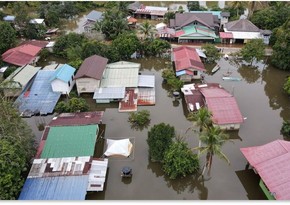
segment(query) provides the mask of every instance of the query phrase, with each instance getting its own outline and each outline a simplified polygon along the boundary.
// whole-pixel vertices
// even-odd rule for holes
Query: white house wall
[[[98,89],[100,85],[100,80],[98,80],[91,78],[78,78],[80,79],[76,79],[76,83],[77,89],[78,94],[85,93],[94,93],[97,87]]]
[[[233,35],[233,39],[253,39],[262,38],[262,37],[260,33],[261,32],[243,32],[229,31],[226,29],[224,29],[226,33],[227,32],[231,32]]]
[[[214,127],[218,127],[223,130],[239,130],[240,128],[240,124],[225,124],[221,125],[215,124],[213,122],[213,125]]]
[[[69,94],[73,87],[75,83],[75,81],[70,80],[70,86],[65,82],[58,79],[56,79],[52,81],[51,84],[53,92],[61,92],[63,94]]]

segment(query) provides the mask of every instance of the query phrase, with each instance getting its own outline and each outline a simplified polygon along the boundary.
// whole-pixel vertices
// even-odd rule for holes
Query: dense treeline
[[[25,178],[25,173],[27,173],[30,163],[31,158],[35,155],[34,141],[34,137],[29,127],[21,118],[18,112],[13,105],[11,101],[3,97],[0,97],[0,200],[10,200],[17,199],[23,185]]]

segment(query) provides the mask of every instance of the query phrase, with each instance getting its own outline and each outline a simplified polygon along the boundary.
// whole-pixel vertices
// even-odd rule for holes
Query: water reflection
[[[238,71],[242,77],[247,83],[251,84],[256,82],[260,78],[261,74],[257,67],[248,66],[246,65],[242,65],[242,66],[238,68]]]

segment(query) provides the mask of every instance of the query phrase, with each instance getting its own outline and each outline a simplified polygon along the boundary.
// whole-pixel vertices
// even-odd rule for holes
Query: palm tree
[[[248,4],[248,18],[249,20],[252,15],[253,15],[254,11],[255,11],[259,8],[256,7],[260,6],[261,7],[265,5],[260,1],[249,1]]]
[[[240,9],[245,7],[247,3],[248,2],[242,1],[232,1],[234,2],[230,2],[230,7],[237,10],[237,16],[239,16],[239,11]]]
[[[207,108],[203,107],[196,112],[192,112],[188,115],[187,119],[190,121],[194,121],[199,127],[199,133],[202,133],[204,127],[208,126],[212,123],[211,118],[212,114],[211,113]],[[199,139],[199,147],[201,146],[201,142]]]
[[[145,40],[146,39],[150,37],[153,38],[153,36],[156,32],[156,28],[147,21],[144,22],[144,23],[139,26],[139,32],[144,35]]]
[[[222,131],[219,127],[215,127],[211,126],[210,127],[206,127],[206,129],[201,133],[200,138],[201,143],[202,141],[203,146],[195,148],[196,149],[200,150],[200,154],[202,154],[206,153],[206,163],[203,169],[202,173],[202,177],[206,169],[208,170],[208,174],[209,176],[210,172],[212,164],[213,156],[216,155],[221,159],[225,160],[229,165],[231,163],[230,162],[226,155],[221,151],[222,146],[226,143],[225,142],[229,141],[229,136]]]

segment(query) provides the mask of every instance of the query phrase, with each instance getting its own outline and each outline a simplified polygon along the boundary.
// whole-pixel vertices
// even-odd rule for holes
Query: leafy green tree
[[[287,20],[290,15],[290,8],[284,1],[284,6],[282,7],[277,7],[273,6],[262,9],[254,13],[250,19],[256,26],[262,29],[264,29],[273,30],[273,29],[283,25]]]
[[[157,31],[156,30],[155,26],[152,25],[152,23],[151,25],[149,21],[145,21],[144,23],[140,24],[139,28],[138,29],[141,35],[142,34],[144,37],[144,39],[149,39],[147,38],[153,39],[155,34],[156,34]]]
[[[150,112],[147,110],[141,110],[143,111],[134,112],[130,113],[128,121],[134,125],[139,126],[143,126],[147,125],[150,121]]]
[[[177,91],[181,89],[184,83],[184,82],[178,79],[175,75],[174,71],[171,69],[166,69],[162,71],[162,76],[167,84],[170,86],[171,91]]]
[[[81,98],[73,97],[72,98],[67,101],[69,102],[60,101],[62,102],[57,103],[56,108],[55,106],[55,110],[57,113],[70,112],[85,112],[89,110],[89,107],[85,100],[86,99]]]
[[[63,57],[67,57],[67,49],[74,47],[79,46],[87,42],[88,40],[83,34],[71,33],[64,35],[57,38],[55,44],[53,48],[53,52],[57,55]]]
[[[0,52],[1,54],[8,50],[9,48],[13,47],[16,43],[16,32],[8,22],[0,22]]]
[[[203,47],[201,47],[204,51],[204,52],[207,57],[206,61],[210,63],[215,62],[215,61],[220,59],[221,55],[219,51],[213,44],[207,43],[201,46]]]
[[[288,140],[290,140],[290,122],[289,120],[287,121],[283,121],[283,123],[280,131],[283,136]]]
[[[194,149],[200,150],[200,154],[202,154],[206,153],[206,163],[202,172],[202,176],[207,168],[209,175],[210,173],[213,157],[215,155],[224,160],[229,164],[230,164],[230,162],[226,155],[221,151],[222,146],[229,140],[229,136],[226,134],[218,127],[209,126],[202,132],[199,138],[202,144],[203,145]]]
[[[164,69],[162,72],[162,78],[164,78],[164,80],[169,80],[167,79],[175,78],[175,74],[173,70],[174,69]]]
[[[78,58],[79,59],[75,59],[69,62],[68,64],[77,69],[79,69],[79,68],[83,62],[83,60],[82,60]]]
[[[12,12],[15,16],[15,22],[19,27],[24,28],[28,23],[30,19],[29,14],[28,16],[28,11],[29,9],[24,1],[15,1],[17,2],[13,2]]]
[[[290,95],[290,77],[288,77],[283,87],[283,88],[288,95]]]
[[[290,63],[289,65],[290,59],[290,54],[289,56],[290,50],[290,18],[288,18],[288,19],[282,26],[277,29],[276,36],[277,39],[275,43],[272,48],[273,48],[273,54],[271,57],[271,63],[278,68],[284,70],[290,70]]]
[[[184,177],[190,174],[196,173],[199,169],[199,160],[196,154],[193,153],[186,142],[180,140],[176,140],[178,141],[172,143],[169,148],[165,151],[163,166],[163,168],[164,172],[168,175],[170,179],[175,179],[179,177]]]
[[[265,54],[265,45],[262,39],[252,39],[240,50],[240,54],[242,57],[246,62],[250,62],[250,65],[252,65],[252,64],[255,59],[258,61],[262,60],[264,58]]]
[[[25,178],[24,177],[29,167],[29,162],[35,153],[34,141],[34,137],[32,134],[32,132],[26,123],[21,118],[18,112],[11,101],[1,96],[0,99],[0,108],[1,112],[0,117],[0,180],[0,200],[15,200],[19,194],[24,183]]]
[[[172,143],[173,138],[175,138],[175,131],[174,127],[164,123],[159,123],[161,124],[154,125],[150,130],[148,133],[147,143],[149,147],[149,155],[151,160],[154,161],[158,161],[162,162],[164,159],[164,155],[166,151]]]
[[[43,39],[46,31],[46,27],[43,25],[33,24],[29,23],[23,30],[23,34],[25,38],[30,39]]]
[[[140,48],[140,44],[139,40],[135,34],[131,33],[124,33],[120,35],[116,38],[116,39],[112,41],[112,47],[113,47],[118,51],[120,58],[126,60],[126,59],[130,59],[131,55]]]
[[[175,12],[169,12],[171,11],[167,12],[164,16],[164,20],[166,24],[169,24],[170,20],[170,19],[174,19],[175,17]]]
[[[18,67],[13,66],[9,66],[5,71],[3,74],[3,78],[5,79],[14,72],[17,68]]]
[[[126,15],[121,11],[116,8],[112,8],[114,9],[106,10],[103,14],[103,20],[95,24],[95,30],[100,31],[105,35],[106,39],[111,40],[115,39],[116,38],[121,34],[127,31],[129,31],[128,23],[127,22]]]
[[[160,56],[166,51],[171,48],[171,46],[169,42],[164,40],[159,39],[155,39],[151,40],[148,39],[143,42],[143,49],[146,56]]]
[[[188,10],[191,11],[199,11],[200,7],[199,1],[188,1],[187,4]]]

